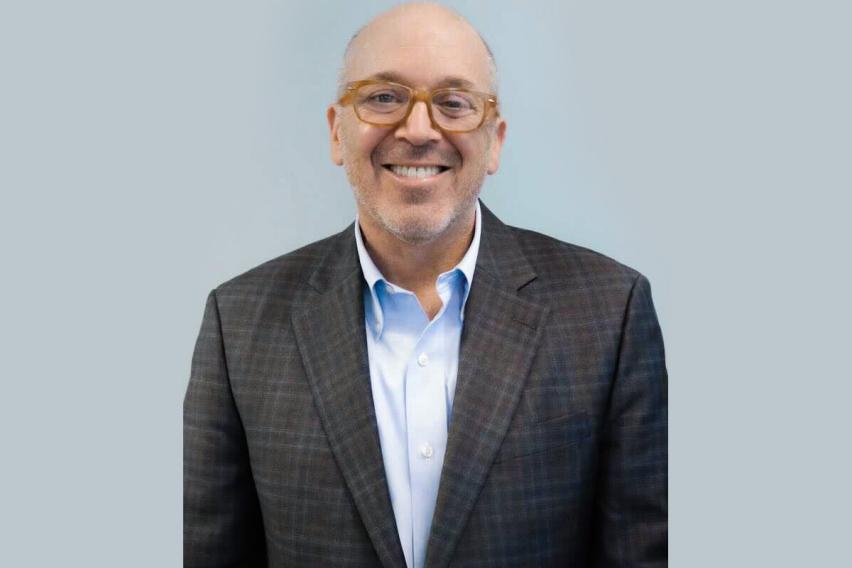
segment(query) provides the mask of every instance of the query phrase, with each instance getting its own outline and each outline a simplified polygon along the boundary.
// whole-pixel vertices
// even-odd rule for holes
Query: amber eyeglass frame
[[[407,121],[415,104],[420,101],[424,102],[431,123],[434,128],[446,134],[458,134],[471,132],[480,128],[485,122],[492,110],[495,116],[499,116],[497,97],[493,94],[475,91],[463,88],[448,87],[427,91],[420,90],[398,83],[390,81],[372,80],[361,80],[346,84],[345,93],[337,102],[342,106],[352,104],[354,113],[359,120],[370,125],[388,128],[394,128]],[[388,85],[404,89],[410,93],[408,107],[401,119],[392,123],[376,123],[363,119],[354,104],[354,94],[362,87],[367,85]],[[452,93],[459,92],[471,94],[483,100],[485,108],[479,123],[470,129],[458,130],[450,130],[439,125],[433,116],[432,107],[432,100],[436,94]]]

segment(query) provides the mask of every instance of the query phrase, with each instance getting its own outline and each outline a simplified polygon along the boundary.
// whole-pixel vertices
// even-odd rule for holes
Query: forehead
[[[433,87],[440,83],[445,83],[448,78],[459,79],[469,82],[471,87],[487,91],[490,82],[488,53],[478,34],[468,25],[460,21],[426,22],[413,23],[393,19],[372,24],[360,32],[353,42],[347,67],[347,80],[356,80],[394,75],[400,80],[415,87]]]

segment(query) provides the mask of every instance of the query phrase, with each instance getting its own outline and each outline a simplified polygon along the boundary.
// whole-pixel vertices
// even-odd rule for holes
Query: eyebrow
[[[460,77],[454,76],[448,76],[443,78],[436,84],[434,88],[463,88],[473,90],[477,89],[475,84],[470,81]],[[369,80],[378,80],[394,82],[410,86],[411,82],[406,79],[402,74],[390,71],[376,73],[368,77]]]

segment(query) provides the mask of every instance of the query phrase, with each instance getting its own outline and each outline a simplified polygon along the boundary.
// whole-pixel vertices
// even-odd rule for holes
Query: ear
[[[487,168],[487,173],[490,175],[498,172],[501,149],[505,140],[507,124],[505,120],[501,117],[497,119],[497,123],[494,127],[494,131],[491,135],[493,136],[489,152]]]
[[[336,106],[333,104],[327,108],[327,118],[330,134],[330,153],[333,163],[339,166],[343,164],[341,144],[339,136],[339,130],[340,126],[339,117]]]

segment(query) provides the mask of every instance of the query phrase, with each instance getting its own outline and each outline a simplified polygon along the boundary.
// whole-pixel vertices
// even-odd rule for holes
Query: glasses
[[[444,132],[452,134],[468,132],[478,129],[485,121],[491,109],[497,115],[497,98],[493,95],[460,88],[442,88],[430,92],[417,90],[398,83],[369,80],[350,82],[346,87],[346,92],[337,102],[343,106],[352,104],[356,115],[361,121],[375,126],[390,127],[398,125],[407,119],[416,102],[421,101],[425,102],[432,125]]]

